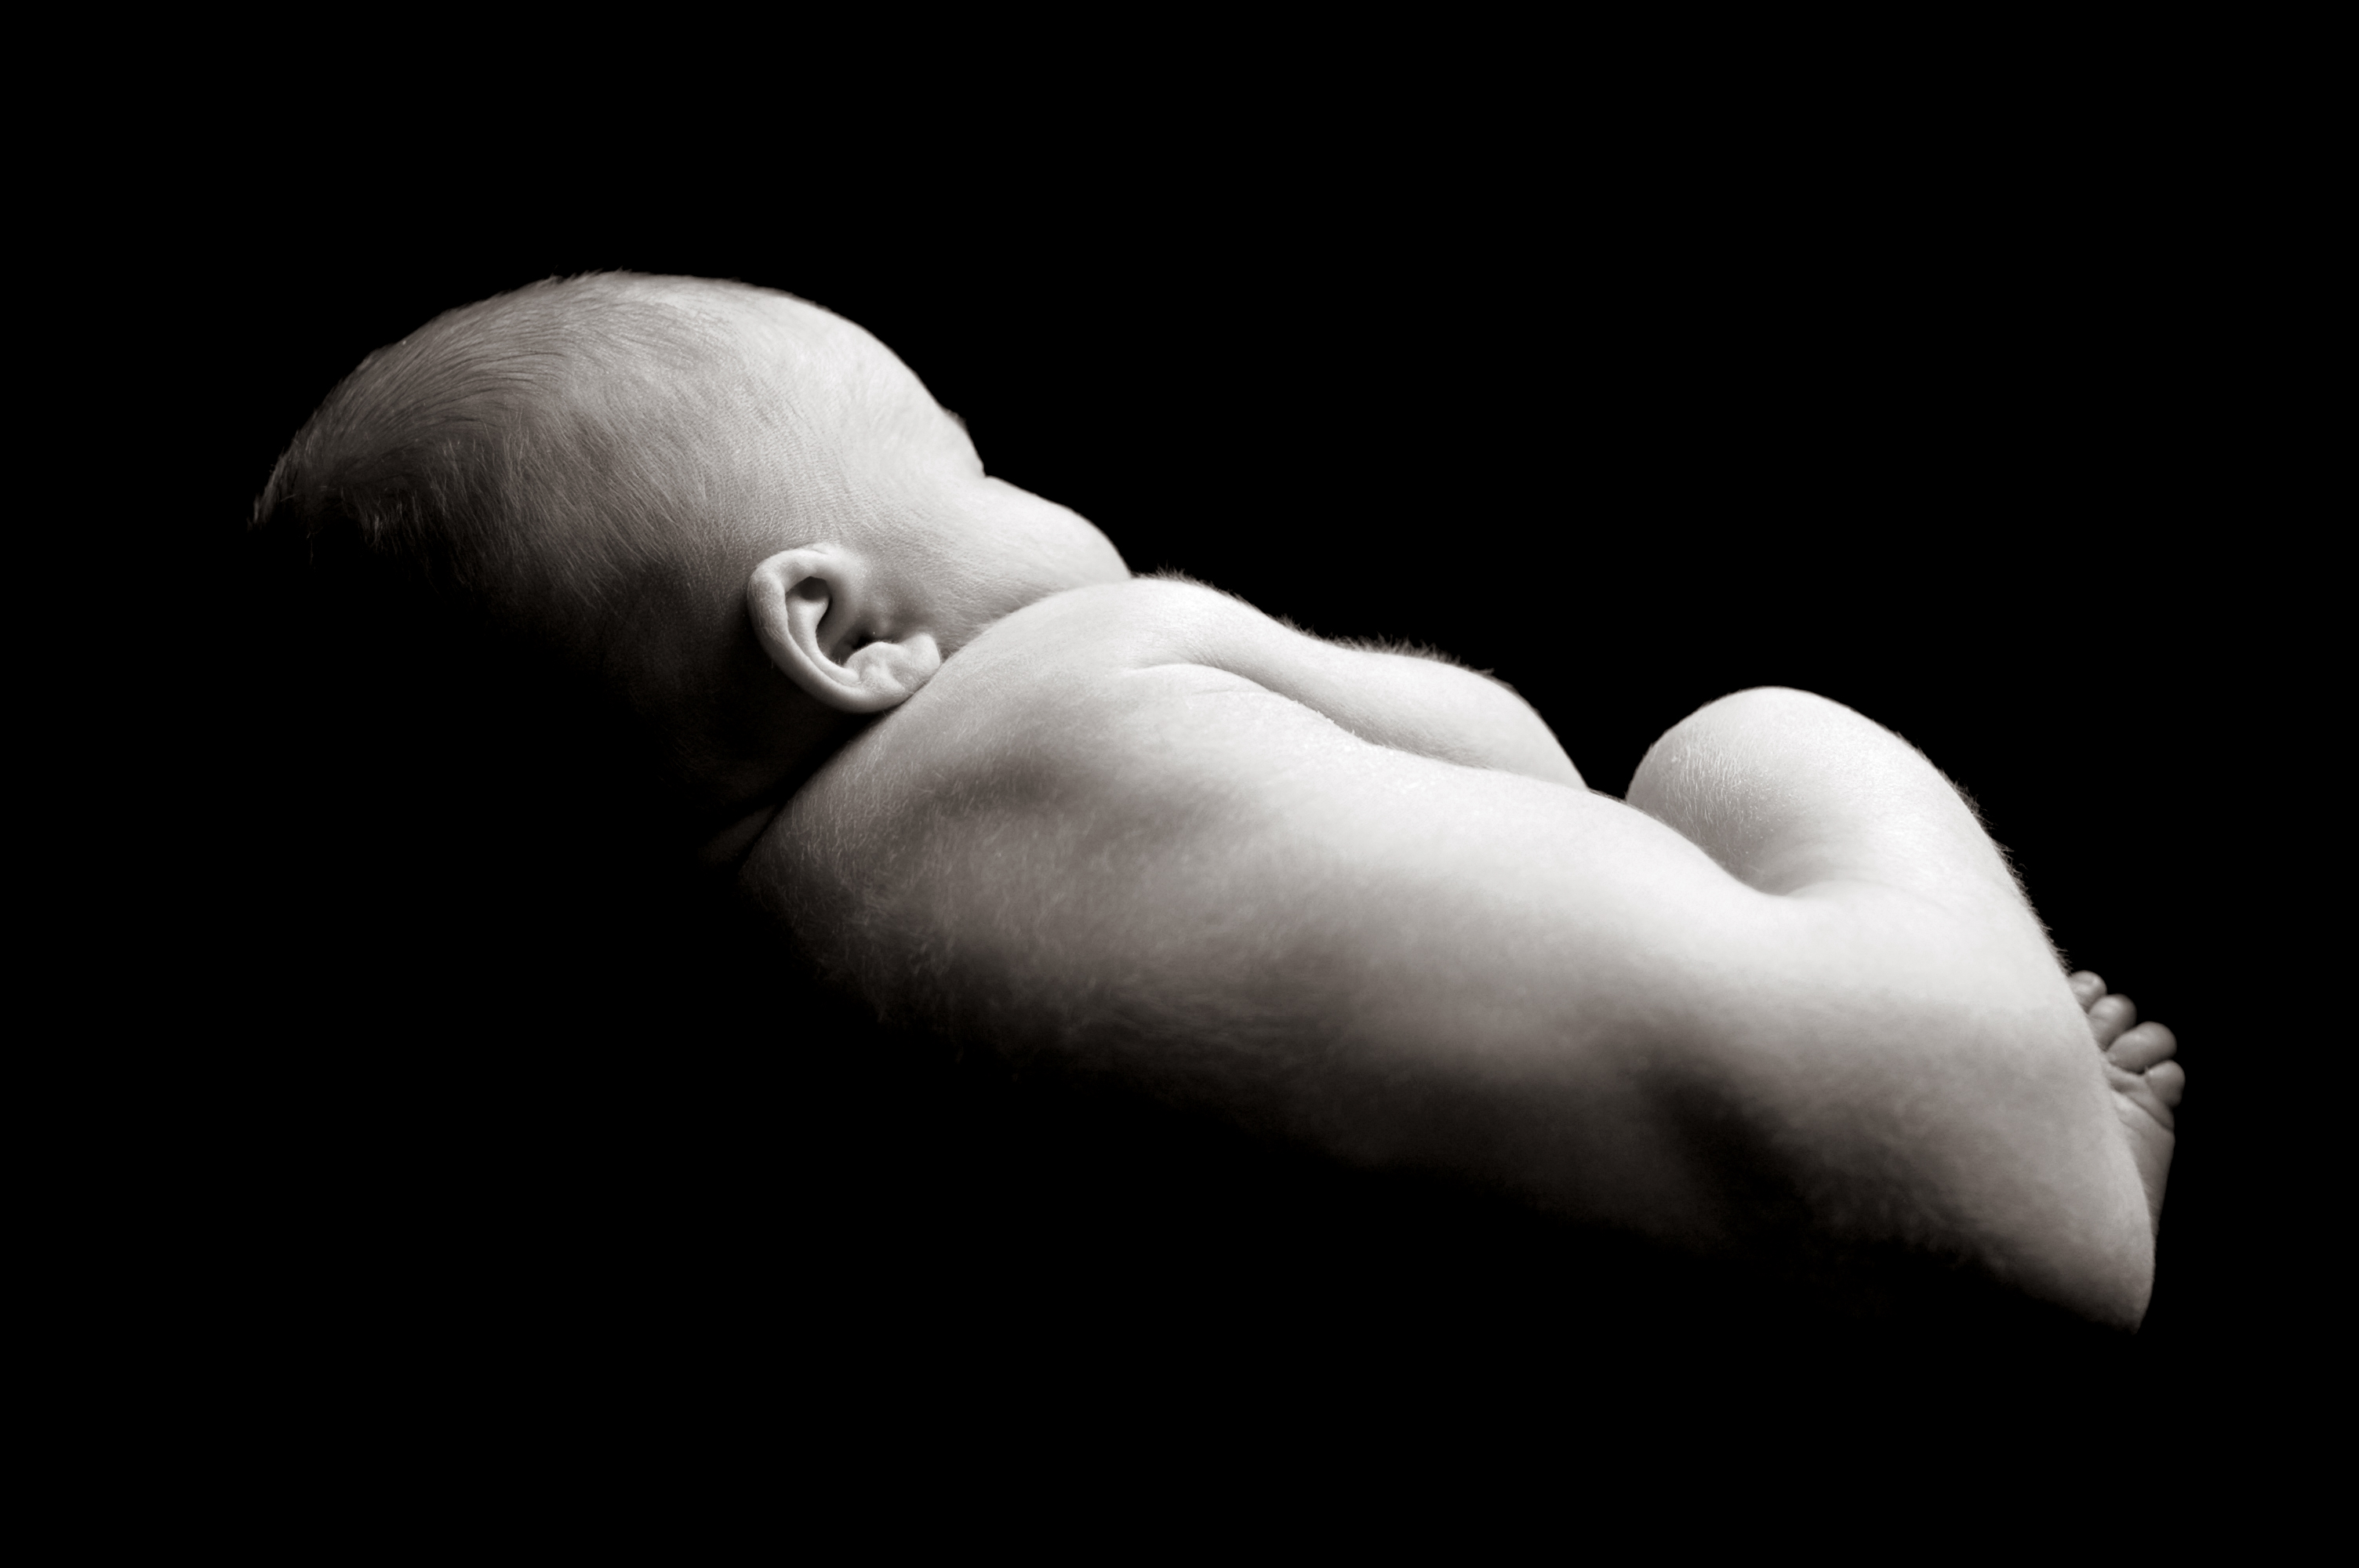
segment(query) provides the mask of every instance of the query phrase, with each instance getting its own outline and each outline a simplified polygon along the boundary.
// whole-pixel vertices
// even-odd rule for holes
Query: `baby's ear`
[[[745,594],[753,626],[771,661],[807,693],[832,708],[851,713],[876,713],[897,707],[929,680],[942,661],[935,637],[929,631],[903,625],[883,600],[875,571],[858,553],[838,546],[820,545],[781,552],[757,564],[749,579]]]

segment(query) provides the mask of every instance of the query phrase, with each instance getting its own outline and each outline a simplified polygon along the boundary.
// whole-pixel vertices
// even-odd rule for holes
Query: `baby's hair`
[[[375,351],[332,390],[278,460],[254,511],[255,532],[299,546],[312,560],[337,556],[426,583],[437,593],[510,619],[527,616],[581,651],[591,651],[652,585],[680,577],[683,554],[712,546],[684,514],[712,508],[694,446],[730,417],[718,392],[737,378],[697,373],[734,353],[716,291],[745,287],[619,274],[553,278],[445,313],[397,342]]]

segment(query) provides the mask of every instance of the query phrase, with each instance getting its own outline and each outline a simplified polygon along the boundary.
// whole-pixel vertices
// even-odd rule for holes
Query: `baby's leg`
[[[2157,1022],[2136,1023],[2136,1009],[2126,997],[2108,994],[2102,978],[2087,970],[2069,977],[2073,993],[2087,1012],[2094,1042],[2104,1056],[2104,1075],[2114,1094],[2116,1112],[2143,1180],[2152,1215],[2158,1227],[2175,1140],[2175,1109],[2184,1091],[2185,1073],[2173,1059],[2177,1044],[2171,1031]]]

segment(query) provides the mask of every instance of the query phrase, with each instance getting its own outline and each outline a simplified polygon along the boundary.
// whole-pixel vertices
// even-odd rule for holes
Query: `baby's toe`
[[[2084,970],[2074,973],[2068,978],[2068,983],[2077,1002],[2086,1011],[2107,993],[2103,979],[2093,972]]]
[[[2105,1052],[2108,1061],[2123,1070],[2135,1073],[2146,1071],[2175,1055],[2176,1044],[2175,1036],[2168,1027],[2155,1022],[2147,1022],[2121,1032]]]
[[[2136,1008],[2129,999],[2117,995],[2106,995],[2088,1008],[2087,1016],[2097,1044],[2102,1048],[2111,1047],[2118,1037],[2136,1022]]]
[[[2147,1083],[2165,1107],[2175,1109],[2183,1097],[2185,1083],[2185,1071],[2174,1061],[2163,1061],[2147,1070],[2145,1076]]]

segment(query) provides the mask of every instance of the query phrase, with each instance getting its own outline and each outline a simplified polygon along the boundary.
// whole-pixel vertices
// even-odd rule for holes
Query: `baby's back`
[[[1435,660],[1323,644],[1201,586],[1151,579],[1071,590],[1008,615],[947,661],[929,685],[849,745],[790,801],[745,860],[743,881],[823,973],[887,1019],[1006,1059],[1090,1074],[1346,1162],[1452,1171],[1593,1218],[1678,1230],[1702,1211],[1668,1100],[1690,1092],[1728,1093],[1738,1015],[1786,1009],[1801,1019],[1835,967],[1811,956],[1810,914],[1755,894],[1663,823],[1585,788],[1542,721],[1503,685]]]
[[[1617,1217],[1632,1206],[1622,1166],[1680,1174],[1681,1162],[1634,1148],[1622,1129],[1653,1118],[1628,1060],[1669,1038],[1722,1040],[1738,990],[1752,1003],[1792,943],[1760,901],[1661,823],[1587,789],[1538,715],[1499,682],[1433,659],[1327,644],[1195,584],[1147,579],[1073,590],[1035,603],[994,625],[812,778],[756,844],[741,877],[809,959],[884,1017],[1014,1060],[1045,1058],[1349,1160],[1463,1171],[1583,1211],[1601,1194]],[[1617,1171],[1590,1174],[1565,1166],[1565,1151],[1611,1160]],[[1700,928],[1737,958],[1698,966]]]
[[[997,622],[945,665],[929,686],[833,762],[798,805],[806,821],[866,815],[904,796],[920,776],[935,789],[954,776],[973,784],[1016,762],[1103,782],[1127,778],[1145,790],[1156,774],[1157,737],[1185,710],[1215,693],[1280,699],[1287,725],[1308,723],[1399,752],[1581,788],[1579,773],[1542,719],[1505,684],[1436,656],[1329,642],[1297,631],[1231,596],[1193,582],[1158,577],[1058,593]],[[1244,742],[1221,750],[1221,765],[1252,777],[1281,764],[1270,752]]]
[[[1657,816],[1585,789],[1538,718],[1500,685],[1437,662],[1320,644],[1206,589],[1136,580],[1044,599],[991,628],[806,785],[757,844],[744,874],[808,954],[885,1015],[1015,1061],[1044,1059],[1352,1164],[1444,1172],[1574,1217],[1709,1250],[1748,1236],[1830,1236],[1882,1245],[1928,1234],[2104,1321],[2136,1320],[2145,1201],[2088,1057],[2089,1029],[2011,880],[1952,789],[1906,743],[1821,698],[1772,691],[1716,705],[1674,737],[1666,762],[1712,784],[1728,865]],[[2050,1212],[2063,1193],[2090,1194],[2089,1214]],[[2013,1074],[2023,1094],[1990,1096],[1994,1073]]]
[[[799,793],[747,860],[748,889],[788,920],[803,944],[889,1012],[913,1004],[963,1012],[987,990],[1015,986],[1010,932],[1026,929],[1034,949],[1069,948],[1044,923],[1123,936],[1140,955],[1168,947],[1181,902],[1141,901],[1136,877],[1171,859],[1147,843],[1177,834],[1238,846],[1290,829],[1269,813],[1270,800],[1319,795],[1309,775],[1354,772],[1378,753],[1446,775],[1479,771],[1580,792],[1582,781],[1543,720],[1503,683],[1434,657],[1329,643],[1296,631],[1232,597],[1190,581],[1145,579],[1056,594],[999,622],[946,663],[929,686],[852,743]],[[993,1006],[1033,1011],[1074,985],[1071,976],[1025,1002],[1003,993]],[[1099,953],[1108,973],[1125,965],[1117,942]]]

